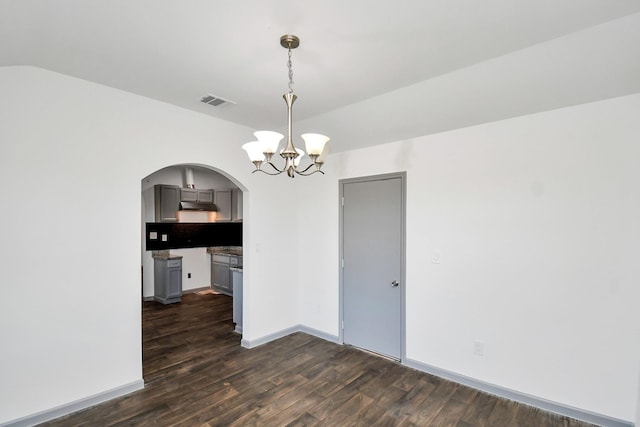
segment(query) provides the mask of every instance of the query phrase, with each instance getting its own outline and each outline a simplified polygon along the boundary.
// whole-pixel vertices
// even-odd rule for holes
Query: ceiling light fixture
[[[288,50],[288,60],[287,64],[289,81],[288,86],[289,92],[283,95],[287,106],[288,120],[287,142],[285,148],[279,151],[280,155],[285,161],[284,167],[280,170],[272,161],[273,155],[277,152],[280,141],[285,137],[281,134],[271,131],[258,131],[254,133],[257,140],[245,144],[241,147],[246,151],[251,161],[256,167],[253,172],[261,172],[271,175],[277,175],[286,172],[289,177],[294,178],[296,174],[306,176],[319,172],[325,174],[321,169],[324,162],[324,155],[326,155],[325,144],[330,138],[322,134],[308,133],[302,135],[311,163],[304,169],[298,170],[301,159],[304,155],[304,151],[294,146],[292,136],[292,107],[297,97],[293,92],[292,51],[300,45],[300,39],[294,35],[283,35],[280,39],[280,45]],[[264,162],[273,168],[275,172],[266,171],[261,168]],[[308,171],[314,167],[316,169]]]

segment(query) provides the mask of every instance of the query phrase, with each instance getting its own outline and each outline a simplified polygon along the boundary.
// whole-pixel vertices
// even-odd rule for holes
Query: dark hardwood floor
[[[142,390],[43,424],[49,426],[309,426],[451,426],[463,427],[484,426],[559,426],[584,427],[590,425],[492,396],[400,365],[347,346],[338,345],[301,333],[297,333],[251,350],[240,347],[240,336],[233,332],[231,298],[221,295],[187,294],[180,304],[166,306],[153,302],[145,302],[143,306],[143,368],[146,387]]]

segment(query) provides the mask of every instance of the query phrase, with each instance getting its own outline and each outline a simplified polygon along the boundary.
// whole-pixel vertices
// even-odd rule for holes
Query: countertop
[[[152,251],[152,258],[157,259],[166,259],[164,260],[173,259],[180,259],[184,256],[171,254],[170,251],[166,250],[160,250],[158,251]]]
[[[210,254],[222,254],[238,256],[243,256],[243,251],[242,246],[229,246],[223,247],[217,246],[219,247],[208,247],[206,252]]]

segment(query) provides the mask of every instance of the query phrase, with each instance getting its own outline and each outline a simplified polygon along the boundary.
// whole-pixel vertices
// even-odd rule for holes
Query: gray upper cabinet
[[[189,202],[197,202],[197,191],[196,189],[186,188],[181,188],[180,191],[180,201]]]
[[[231,221],[232,217],[232,189],[223,189],[221,190],[215,190],[214,195],[214,202],[218,210],[216,217],[216,221]]]
[[[155,222],[177,222],[177,211],[179,210],[180,194],[180,187],[172,185],[154,185],[155,211]]]
[[[204,190],[196,190],[197,192],[197,201],[203,203],[213,203],[214,195],[214,191],[210,189],[206,190],[202,189]]]
[[[200,189],[184,188],[180,188],[180,201],[188,202],[211,203],[213,202],[213,190],[209,189]]]
[[[231,221],[243,221],[243,195],[242,191],[238,189],[233,189],[231,196]]]

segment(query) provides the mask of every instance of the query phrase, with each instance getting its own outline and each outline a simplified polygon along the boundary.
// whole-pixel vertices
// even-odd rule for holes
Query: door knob
[[[399,283],[395,280],[394,280],[391,282],[391,286],[394,287],[400,286],[399,285]]]

